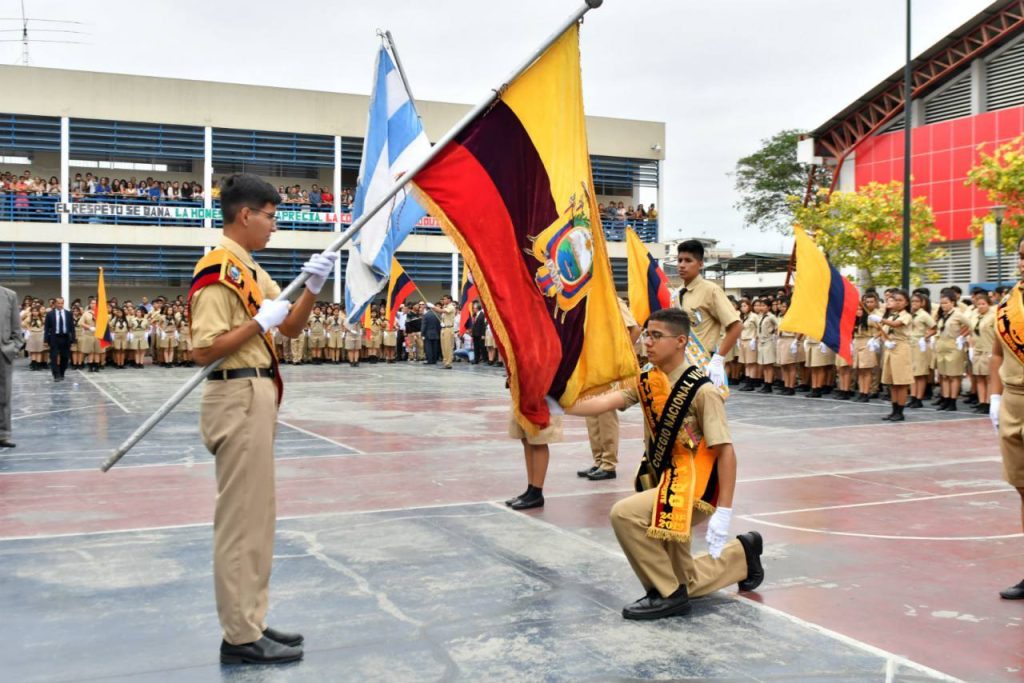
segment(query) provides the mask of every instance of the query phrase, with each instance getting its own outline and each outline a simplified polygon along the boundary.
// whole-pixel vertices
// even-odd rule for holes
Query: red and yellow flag
[[[394,328],[395,319],[397,310],[412,293],[417,290],[415,283],[411,280],[397,260],[393,256],[391,268],[386,307],[386,316],[389,330]]]
[[[103,268],[100,266],[98,278],[96,310],[94,312],[94,316],[96,324],[94,334],[95,338],[99,341],[100,347],[105,349],[111,345],[112,340],[109,328],[108,300],[106,295]]]
[[[660,266],[632,228],[626,228],[627,246],[627,263],[629,308],[638,325],[643,327],[652,312],[670,307],[671,303],[667,277]]]
[[[413,180],[423,204],[457,246],[471,272],[509,373],[514,412],[523,428],[532,433],[549,423],[550,415],[544,396],[550,396],[565,406],[616,381],[637,376],[638,366],[620,314],[593,185],[584,115],[580,67],[579,26],[574,24],[526,71],[506,88],[493,105],[462,130]]]

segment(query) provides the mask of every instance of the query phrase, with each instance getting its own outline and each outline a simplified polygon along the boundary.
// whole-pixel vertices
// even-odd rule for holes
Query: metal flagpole
[[[400,76],[411,104],[415,107],[415,100],[408,80],[392,36],[390,30],[386,30],[382,32],[378,29],[378,34],[383,36],[387,42],[390,52],[394,58],[395,64]],[[416,109],[417,115],[419,119],[418,109]]]
[[[530,67],[557,40],[589,11],[602,5],[604,0],[586,0],[583,4],[550,35],[523,61],[508,75],[498,88],[494,89],[443,136],[437,141],[428,154],[399,179],[379,201],[354,222],[325,249],[324,253],[339,251],[369,219],[389,204],[394,197],[438,154],[470,123],[489,108],[510,83]],[[220,365],[223,359],[219,359],[201,369],[171,396],[165,403],[127,438],[101,465],[101,471],[107,472],[136,444],[213,371]],[[282,291],[277,300],[289,299],[300,291],[310,276],[303,271]]]

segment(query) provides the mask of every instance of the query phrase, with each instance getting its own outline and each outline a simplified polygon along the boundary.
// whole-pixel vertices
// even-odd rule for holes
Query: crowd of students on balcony
[[[635,209],[631,204],[627,207],[622,201],[616,202],[612,201],[607,205],[600,203],[599,208],[602,220],[607,221],[633,222],[636,221],[657,221],[658,212],[654,203],[650,204],[649,208],[645,209],[644,204],[638,204]]]
[[[204,200],[204,188],[198,181],[171,181],[159,180],[149,177],[140,180],[135,177],[113,179],[88,172],[75,174],[69,185],[69,192],[72,202],[87,198],[94,201],[112,200],[116,198],[130,198],[152,201],[198,202]],[[30,196],[59,196],[61,191],[59,179],[52,175],[48,181],[43,177],[34,177],[27,169],[21,176],[11,172],[0,173],[0,193],[14,195],[16,207],[21,201],[27,209]],[[330,188],[313,183],[308,191],[299,185],[277,186],[284,208],[329,211],[333,210],[335,197]],[[350,208],[354,199],[354,190],[345,187],[340,193],[340,203],[344,211]],[[212,199],[219,200],[219,189],[215,180],[210,190]]]

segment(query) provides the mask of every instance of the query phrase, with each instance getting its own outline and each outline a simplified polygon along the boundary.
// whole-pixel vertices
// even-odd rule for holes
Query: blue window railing
[[[27,194],[1,193],[0,198],[0,221],[39,222],[44,222],[48,223],[59,222],[59,217],[54,210],[59,200],[59,196],[50,194]]]

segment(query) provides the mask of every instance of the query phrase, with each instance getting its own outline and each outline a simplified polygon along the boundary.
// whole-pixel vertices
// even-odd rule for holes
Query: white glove
[[[999,421],[999,416],[1001,401],[1001,394],[992,394],[989,398],[989,416],[993,426],[998,435]]]
[[[305,284],[306,288],[314,295],[319,294],[327,279],[334,269],[334,265],[338,258],[338,252],[314,253],[307,262],[302,266],[301,271],[310,274]]]
[[[29,338],[30,334],[29,330],[24,330],[23,333],[23,338],[27,340]]]
[[[550,396],[546,395],[545,397],[545,401],[548,407],[551,416],[557,416],[564,415],[564,410],[556,400]]]
[[[798,352],[798,345],[796,341],[793,341],[790,346],[790,353],[795,354]]]
[[[956,347],[957,349],[962,351],[964,347],[964,338],[958,336],[955,341]]]
[[[929,340],[930,346],[933,350],[936,348],[936,336],[933,335]]]
[[[882,321],[882,317],[876,314],[872,314],[868,316],[868,321],[872,323],[878,324]]]
[[[968,350],[968,354],[969,360],[973,363],[975,356],[975,348],[971,346]]]
[[[729,530],[732,512],[731,508],[718,507],[708,522],[706,536],[706,540],[708,551],[712,558],[718,559],[725,545],[729,539]]]
[[[724,369],[724,358],[716,352],[709,362],[707,369],[707,373],[713,384],[717,387],[721,387],[728,381]]]
[[[867,344],[868,348],[873,352],[877,353],[881,349],[879,342],[877,338],[871,338]]]
[[[130,332],[128,332],[127,335],[127,341],[133,341],[133,334]]]
[[[927,341],[926,339],[922,337],[919,341],[918,345],[921,352],[925,352],[927,349]]]
[[[821,342],[818,346],[818,351],[823,354],[828,353],[829,349],[827,345],[823,342]]]
[[[280,325],[286,318],[289,312],[291,306],[291,302],[284,300],[265,299],[262,303],[259,310],[253,319],[257,322],[264,333],[271,329]]]
[[[896,346],[896,342],[894,341],[888,340],[884,342],[884,345],[886,349],[891,350],[895,348]]]
[[[749,345],[749,349],[752,351],[756,351],[757,345],[756,339],[751,339]]]

